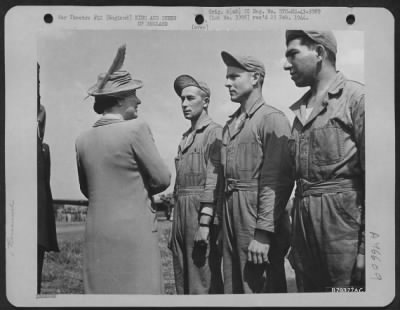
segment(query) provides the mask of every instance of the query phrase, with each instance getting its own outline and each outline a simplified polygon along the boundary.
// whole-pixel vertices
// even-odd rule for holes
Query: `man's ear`
[[[204,97],[203,102],[204,102],[203,105],[204,108],[207,109],[210,101],[210,98],[208,97]]]
[[[320,44],[317,44],[315,48],[315,49],[317,56],[318,60],[321,61],[325,58],[326,58],[327,54],[326,50],[324,46]]]
[[[252,73],[253,85],[258,85],[256,84],[260,81],[261,75],[259,72],[254,72]]]

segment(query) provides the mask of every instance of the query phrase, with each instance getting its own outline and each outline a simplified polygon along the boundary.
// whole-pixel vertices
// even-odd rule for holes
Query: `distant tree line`
[[[65,200],[57,199],[53,201],[53,205],[56,221],[61,222],[82,222],[86,220],[87,210],[87,200]],[[159,196],[159,200],[153,203],[153,207],[159,212],[163,212],[166,218],[170,219],[172,211],[174,204],[173,193],[169,193],[167,194],[163,194]]]

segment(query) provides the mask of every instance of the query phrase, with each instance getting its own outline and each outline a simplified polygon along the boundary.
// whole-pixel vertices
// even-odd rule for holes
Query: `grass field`
[[[82,223],[75,224],[57,223],[57,231],[60,253],[46,253],[43,269],[42,280],[42,294],[83,294],[82,266],[83,232],[84,227]],[[160,217],[158,224],[159,241],[162,263],[162,268],[164,279],[165,294],[176,294],[174,281],[171,252],[167,247],[168,237],[171,227],[171,222]],[[289,292],[296,292],[294,277],[294,273],[287,262],[285,266]]]
[[[82,223],[76,224],[57,223],[57,229],[58,241],[60,249],[60,253],[46,253],[43,269],[42,278],[42,294],[83,294],[83,286],[82,271],[83,257],[82,253],[83,247],[83,231],[84,227]],[[171,228],[171,222],[167,220],[161,219],[158,221],[159,243],[161,254],[163,277],[164,275],[164,286],[166,294],[176,294],[174,281],[171,252],[167,247],[169,232]]]

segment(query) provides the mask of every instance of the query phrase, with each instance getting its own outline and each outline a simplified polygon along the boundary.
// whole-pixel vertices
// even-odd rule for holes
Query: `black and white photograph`
[[[365,18],[372,12],[387,21],[385,9],[308,8],[300,9],[257,7],[185,8],[179,11],[168,8],[93,8],[33,8],[18,8],[9,13],[6,25],[6,175],[7,192],[6,231],[7,296],[13,304],[27,306],[99,305],[114,306],[195,306],[201,304],[213,306],[286,306],[303,304],[311,306],[387,304],[394,295],[394,241],[394,91],[393,60],[394,37],[377,37],[378,50],[368,39],[380,31]],[[16,41],[12,35],[19,28],[12,24],[30,13],[41,21],[27,20],[33,25]],[[393,20],[379,25],[393,32]],[[21,280],[10,277],[22,266]],[[26,51],[15,48],[25,37]],[[16,60],[27,64],[24,69],[16,70]],[[384,183],[384,195],[378,196],[376,189]],[[378,168],[376,159],[380,155],[384,160]],[[379,202],[379,215],[373,205]],[[327,22],[325,16],[337,16]]]

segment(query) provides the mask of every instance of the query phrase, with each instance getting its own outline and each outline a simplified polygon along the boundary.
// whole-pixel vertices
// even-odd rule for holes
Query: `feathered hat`
[[[143,86],[143,82],[140,80],[136,80],[132,79],[130,73],[124,70],[120,70],[123,64],[125,58],[126,48],[125,44],[119,47],[116,55],[110,67],[106,73],[102,73],[98,75],[97,83],[88,89],[88,95],[93,96],[120,96],[124,93],[129,93]]]

